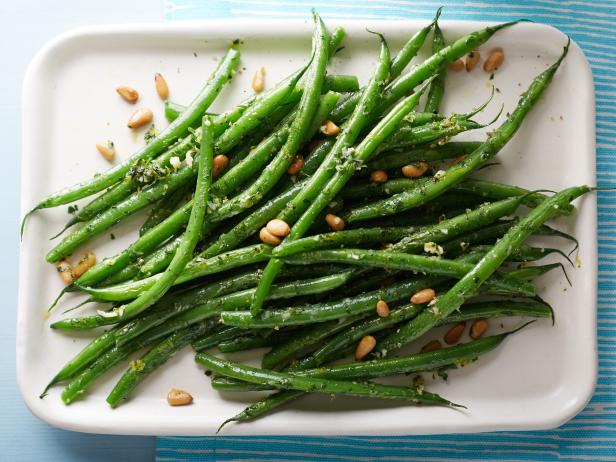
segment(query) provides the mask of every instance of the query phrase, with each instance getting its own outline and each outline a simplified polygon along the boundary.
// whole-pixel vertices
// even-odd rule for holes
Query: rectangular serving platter
[[[212,109],[223,110],[249,96],[251,77],[260,65],[266,68],[266,85],[271,85],[307,61],[312,25],[310,20],[218,21],[188,23],[86,27],[64,34],[44,47],[29,66],[23,92],[22,215],[45,195],[110,167],[94,148],[96,142],[113,139],[122,160],[143,144],[143,130],[133,134],[125,125],[134,108],[114,94],[116,85],[131,85],[142,93],[137,107],[151,107],[157,128],[165,125],[162,103],[154,91],[153,74],[160,71],[168,80],[173,101],[189,103],[233,39],[241,39],[242,59],[239,71]],[[448,381],[426,375],[426,387],[468,407],[464,410],[408,406],[403,403],[313,395],[251,424],[226,426],[223,434],[370,435],[420,434],[542,429],[559,426],[580,411],[592,395],[597,373],[596,324],[597,249],[596,199],[591,193],[575,203],[579,207],[574,217],[556,220],[557,226],[580,239],[579,267],[568,269],[571,285],[556,271],[538,280],[539,294],[555,307],[555,324],[543,319],[506,340],[501,347],[462,369],[450,372]],[[18,383],[25,401],[35,415],[55,426],[83,432],[155,435],[213,435],[220,424],[260,396],[256,393],[220,394],[212,389],[189,348],[181,352],[142,384],[127,403],[112,411],[104,400],[127,364],[112,369],[83,399],[67,407],[60,400],[61,387],[53,388],[44,400],[38,397],[47,381],[91,338],[87,333],[71,336],[49,330],[49,322],[60,318],[61,312],[82,299],[68,295],[48,320],[44,311],[63,286],[53,266],[44,263],[44,256],[54,243],[47,240],[69,219],[65,207],[35,213],[28,222],[21,248],[17,341]],[[482,176],[534,189],[554,189],[595,182],[594,97],[590,67],[576,43],[542,99],[526,119],[520,131],[497,157],[498,164],[482,172]],[[556,59],[567,39],[560,31],[544,25],[523,23],[497,33],[480,51],[503,47],[507,61],[492,79],[480,69],[448,74],[444,113],[464,112],[486,100],[494,84],[496,97],[477,119],[488,122],[504,104],[503,114],[511,110],[532,78]],[[394,53],[425,21],[327,21],[330,28],[339,25],[346,29],[345,48],[334,57],[329,72],[355,74],[366,83],[376,61],[379,42],[365,28],[385,33]],[[101,258],[115,253],[133,240],[144,215],[140,214],[113,229],[114,241],[108,231],[87,245]],[[449,40],[486,25],[478,22],[442,21],[442,29]],[[193,405],[172,409],[164,399],[171,386],[189,391],[195,398]],[[522,319],[493,320],[490,333],[520,325]],[[459,139],[482,139],[489,128],[466,134]],[[235,353],[228,358],[251,362],[254,356]],[[426,338],[408,347],[415,352]],[[442,328],[427,336],[434,339],[442,334]],[[411,376],[397,380],[410,385]],[[420,56],[427,56],[429,43]],[[550,240],[551,245],[569,245]]]

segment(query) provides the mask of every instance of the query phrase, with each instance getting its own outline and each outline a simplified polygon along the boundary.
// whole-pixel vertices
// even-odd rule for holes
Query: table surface
[[[27,65],[36,52],[51,38],[74,27],[93,24],[163,21],[163,0],[100,0],[94,1],[66,0],[59,2],[43,2],[35,0],[0,1],[0,55],[8,65],[3,68],[0,89],[0,124],[4,141],[3,166],[1,170],[0,193],[4,203],[0,229],[0,247],[9,264],[5,268],[17,268],[19,243],[18,229],[19,215],[19,186],[21,144],[20,115],[22,80]],[[5,271],[0,280],[0,293],[4,294],[4,318],[0,326],[0,391],[3,403],[0,413],[0,460],[27,461],[44,460],[51,462],[92,461],[131,461],[150,460],[154,459],[155,437],[127,437],[84,434],[55,429],[33,416],[25,406],[18,392],[15,375],[15,333],[17,297],[17,271]]]

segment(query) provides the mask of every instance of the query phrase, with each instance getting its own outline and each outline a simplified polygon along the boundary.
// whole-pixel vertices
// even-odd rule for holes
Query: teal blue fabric
[[[468,461],[491,460],[523,461],[580,460],[616,460],[616,317],[614,296],[616,292],[616,200],[613,192],[599,192],[599,280],[598,319],[599,377],[595,395],[585,410],[568,423],[555,430],[536,432],[506,432],[466,435],[449,435],[394,437],[191,437],[157,438],[157,460],[283,460],[306,461],[310,460],[345,461],[461,460]],[[287,1],[283,0],[219,0],[214,2],[197,0],[167,0],[165,15],[168,20],[227,18],[305,18],[314,6],[324,18],[431,19],[439,6],[444,5],[443,19],[505,21],[522,18],[553,25],[571,36],[583,49],[593,69],[596,93],[597,129],[597,185],[604,187],[616,187],[616,2],[566,1],[506,1],[478,2],[450,1],[446,2],[393,0],[374,1],[370,0]]]

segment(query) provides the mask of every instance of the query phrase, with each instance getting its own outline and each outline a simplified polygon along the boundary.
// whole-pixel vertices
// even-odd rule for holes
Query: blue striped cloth
[[[598,323],[599,377],[595,395],[585,410],[568,423],[555,430],[536,432],[506,432],[466,435],[387,437],[162,437],[157,440],[157,460],[266,460],[387,461],[420,460],[438,461],[455,460],[473,461],[482,460],[532,461],[567,460],[616,460],[616,301],[616,199],[613,193],[599,191],[599,278]],[[227,18],[274,18],[306,17],[313,6],[324,17],[395,19],[432,19],[435,9],[444,4],[444,18],[451,19],[506,21],[523,17],[555,26],[571,36],[583,49],[592,66],[596,90],[597,138],[597,183],[603,187],[616,187],[616,36],[616,2],[567,1],[549,0],[538,1],[520,0],[513,2],[499,0],[486,3],[460,0],[444,2],[425,0],[418,2],[406,0],[315,0],[311,1],[275,0],[167,0],[165,15],[168,20]]]

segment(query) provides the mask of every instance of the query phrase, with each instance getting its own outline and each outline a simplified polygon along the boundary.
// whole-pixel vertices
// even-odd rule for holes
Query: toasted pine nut
[[[440,341],[436,340],[432,340],[422,347],[421,352],[425,353],[441,349],[442,347]]]
[[[378,316],[383,318],[389,316],[390,310],[388,304],[383,300],[379,300],[376,305],[376,311]]]
[[[126,101],[132,104],[134,104],[139,98],[139,93],[134,89],[130,87],[126,86],[121,86],[116,88],[116,92]]]
[[[193,399],[192,395],[185,391],[176,389],[172,387],[167,396],[167,401],[169,405],[174,406],[178,406],[187,405],[192,403]]]
[[[480,59],[480,52],[476,50],[471,52],[466,56],[465,65],[465,67],[467,71],[468,72],[472,71],[476,66],[478,63]]]
[[[133,129],[141,127],[149,123],[153,120],[153,114],[151,110],[146,108],[140,108],[132,114],[127,124],[129,128]]]
[[[342,231],[345,227],[345,223],[343,219],[333,214],[326,214],[325,219],[330,228],[334,231]]]
[[[109,161],[113,161],[116,153],[114,143],[109,140],[105,143],[96,143],[96,147],[99,152],[105,159]]]
[[[326,120],[322,126],[320,128],[320,132],[326,135],[327,136],[333,136],[337,135],[340,131],[340,129],[335,123],[330,120]]]
[[[68,285],[72,283],[74,279],[74,277],[72,272],[72,268],[69,262],[64,259],[56,264],[57,271],[65,284]]]
[[[214,177],[218,177],[227,167],[229,163],[229,160],[227,156],[223,154],[218,154],[220,155],[216,155],[213,159],[213,169],[212,173]]]
[[[162,100],[166,100],[169,96],[169,90],[168,85],[164,77],[160,73],[156,73],[155,76],[155,87],[157,92],[159,96]]]
[[[411,300],[410,298],[411,303],[416,304],[420,304],[427,303],[433,300],[436,296],[435,291],[431,288],[427,288],[419,291],[412,295]]]
[[[417,165],[409,164],[402,167],[402,172],[405,177],[410,178],[416,178],[421,176],[428,170],[429,166],[426,162],[421,162]]]
[[[449,70],[455,71],[457,72],[462,70],[465,68],[465,64],[463,60],[461,59],[456,59],[458,60],[454,61],[447,66]]]
[[[376,338],[370,335],[365,335],[360,341],[357,345],[355,352],[355,359],[360,360],[367,356],[376,346]]]
[[[294,160],[287,170],[287,173],[291,175],[295,175],[299,173],[303,167],[304,165],[304,159],[302,155],[298,154],[295,158]]]
[[[488,322],[484,319],[478,319],[471,325],[470,332],[470,337],[473,339],[477,339],[481,338],[486,331],[488,327]]]
[[[281,239],[274,235],[270,233],[266,227],[262,227],[259,233],[259,237],[262,242],[269,245],[277,245],[281,243]]]
[[[285,221],[278,219],[273,219],[268,222],[266,226],[267,231],[271,234],[277,237],[283,237],[287,236],[290,232],[290,227]]]
[[[264,80],[265,70],[263,66],[262,65],[255,73],[252,80],[252,87],[255,92],[258,93],[262,92],[264,88]]]
[[[466,324],[465,322],[459,322],[448,331],[444,336],[444,340],[448,345],[452,345],[456,344],[459,340],[464,331]]]
[[[370,176],[370,180],[375,183],[384,183],[388,180],[388,176],[386,172],[383,170],[376,170],[372,171]]]
[[[88,251],[79,261],[73,268],[72,270],[74,278],[78,278],[85,273],[88,269],[96,264],[96,257],[93,251]]]
[[[502,49],[496,48],[491,51],[484,63],[483,68],[486,73],[491,73],[498,69],[502,65],[504,61],[504,54]]]

